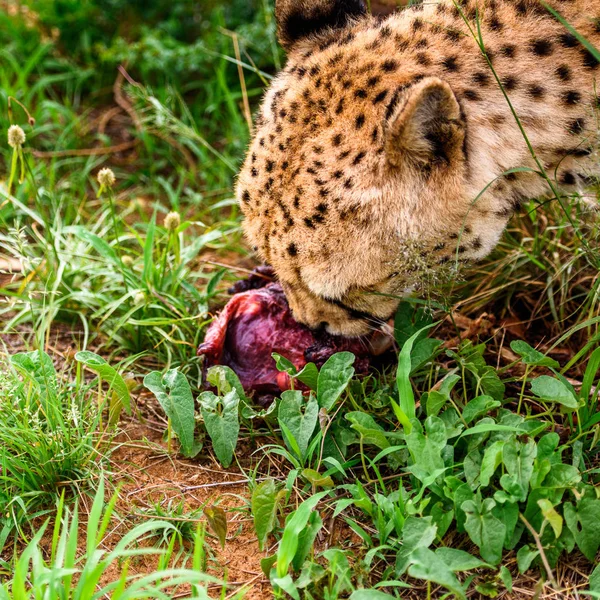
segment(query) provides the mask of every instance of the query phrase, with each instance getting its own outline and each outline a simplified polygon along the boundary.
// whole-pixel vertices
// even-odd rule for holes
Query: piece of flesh
[[[356,355],[355,368],[358,373],[364,373],[368,370],[370,356],[374,351],[369,339],[361,338],[348,338],[312,331],[294,320],[282,289],[278,283],[269,283],[263,287],[266,275],[258,274],[262,281],[253,277],[237,286],[232,291],[245,290],[235,294],[210,326],[204,341],[198,349],[198,355],[205,357],[205,368],[218,364],[228,366],[234,370],[247,393],[254,392],[258,395],[275,394],[290,388],[290,377],[277,369],[271,353],[277,353],[289,360],[299,370],[308,362],[313,362],[320,367],[332,354],[342,351],[349,351]]]

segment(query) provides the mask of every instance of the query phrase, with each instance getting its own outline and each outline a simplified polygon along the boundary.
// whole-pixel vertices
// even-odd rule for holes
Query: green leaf
[[[507,567],[503,565],[500,569],[499,574],[500,578],[509,594],[512,594],[513,590],[513,579],[511,574]]]
[[[144,386],[150,390],[156,397],[172,424],[173,430],[178,435],[183,456],[189,456],[193,453],[195,424],[194,415],[194,401],[189,383],[184,375],[174,368],[162,375],[156,371],[149,373],[144,379]]]
[[[310,514],[307,524],[301,531],[298,537],[298,547],[295,555],[292,561],[292,567],[294,571],[298,572],[301,568],[312,548],[316,537],[323,525],[323,521],[318,512],[314,511]]]
[[[454,572],[459,572],[482,568],[490,568],[491,566],[480,559],[464,551],[458,549],[446,547],[440,547],[435,550],[435,554]]]
[[[396,600],[396,596],[391,595],[377,590],[371,589],[361,589],[353,592],[351,595],[349,600]]]
[[[554,368],[558,368],[560,366],[558,362],[531,347],[528,343],[522,340],[516,340],[510,343],[511,350],[520,356],[523,363],[532,366],[542,366]]]
[[[295,377],[298,380],[308,386],[311,390],[316,391],[318,387],[318,380],[319,372],[315,364],[309,361]]]
[[[204,514],[210,527],[217,536],[220,542],[222,548],[224,548],[227,534],[227,520],[225,511],[221,508],[213,505],[212,507],[205,507],[203,511]]]
[[[207,391],[202,393],[199,398],[202,415],[206,429],[211,439],[216,456],[220,463],[226,468],[231,464],[237,443],[240,428],[238,411],[240,399],[236,389],[233,389],[222,397],[216,396],[213,392]]]
[[[443,380],[438,390],[433,390],[426,393],[424,401],[425,401],[427,416],[436,416],[443,407],[450,399],[450,395],[452,390],[461,377],[455,374],[448,374]]]
[[[326,361],[319,372],[317,384],[317,396],[318,406],[330,412],[338,399],[346,388],[355,372],[353,365],[356,356],[349,352],[341,352],[333,355]]]
[[[334,482],[330,476],[324,476],[314,469],[306,468],[301,473],[304,478],[315,487],[322,487],[327,488],[334,487]]]
[[[537,503],[541,510],[542,514],[551,526],[557,539],[561,536],[563,525],[563,519],[560,514],[556,511],[552,503],[547,499],[543,498],[538,500]]]
[[[463,410],[463,419],[468,424],[477,418],[487,414],[497,407],[501,406],[501,402],[495,400],[491,396],[481,395],[467,403]]]
[[[402,548],[411,551],[417,548],[422,547],[428,548],[434,541],[437,535],[437,528],[431,517],[420,517],[410,516],[406,518],[402,533]]]
[[[410,433],[406,435],[406,443],[414,463],[410,468],[411,472],[419,479],[423,481],[429,476],[445,467],[442,455],[442,451],[445,447],[447,442],[445,425],[441,419],[437,417],[428,417],[425,422],[426,435],[420,430],[421,424],[414,420],[414,425]]]
[[[80,351],[75,355],[75,359],[83,364],[91,370],[98,374],[101,379],[108,384],[110,388],[116,396],[121,406],[124,407],[127,413],[131,415],[131,399],[128,387],[124,379],[113,367],[109,365],[105,359],[92,352],[86,351]]]
[[[216,365],[208,369],[206,378],[208,382],[218,390],[218,395],[221,396],[229,393],[232,389],[236,390],[240,399],[245,398],[245,392],[236,373],[229,367],[221,365]]]
[[[578,399],[573,394],[569,388],[561,381],[553,377],[543,375],[531,381],[531,391],[538,397],[546,402],[556,402],[568,408],[577,409],[579,405]]]
[[[549,472],[543,481],[543,488],[557,489],[560,488],[574,488],[581,480],[581,475],[576,467],[561,463],[553,464]]]
[[[464,599],[466,598],[464,591],[460,583],[452,571],[438,555],[428,548],[421,547],[414,550],[410,556],[410,565],[408,570],[408,574],[413,577],[438,584],[443,586],[452,592],[457,598]]]
[[[526,445],[522,443],[513,438],[506,442],[503,448],[503,462],[509,475],[513,476],[515,480],[519,483],[521,494],[519,500],[523,502],[526,500],[529,487],[529,483],[533,473],[533,466],[535,458],[537,454],[537,447],[534,440],[530,439]]]
[[[19,353],[15,354],[10,357],[10,362],[20,373],[24,377],[37,385],[43,400],[51,400],[56,398],[57,389],[56,372],[52,360],[48,354],[41,349],[25,353]]]
[[[268,536],[273,530],[275,526],[277,513],[277,489],[274,480],[269,479],[256,486],[252,494],[251,504],[255,530],[256,531],[260,550],[262,551],[266,540]]]
[[[500,464],[502,463],[503,449],[505,442],[502,440],[498,440],[486,447],[481,463],[480,478],[480,482],[481,486],[486,487],[488,486],[492,476]]]
[[[298,371],[295,365],[288,359],[277,353],[272,353],[272,356],[275,361],[276,368],[280,371],[287,373],[292,377],[296,375]]]
[[[369,415],[360,411],[351,411],[344,416],[351,424],[351,428],[359,433],[362,439],[364,444],[371,444],[376,446],[381,449],[386,449],[390,445],[383,428]]]
[[[531,564],[535,558],[539,555],[539,551],[537,549],[533,550],[530,546],[526,545],[520,548],[517,553],[517,562],[519,573],[523,574],[530,568]]]
[[[416,414],[416,406],[410,376],[412,369],[411,356],[413,345],[419,336],[424,332],[431,328],[435,324],[429,324],[416,332],[404,343],[400,352],[396,378],[400,408],[409,420],[414,419]]]
[[[293,438],[299,452],[300,452],[299,459],[303,460],[316,425],[318,421],[318,416],[319,406],[315,397],[312,393],[308,401],[306,401],[302,393],[297,390],[289,390],[282,393],[281,400],[278,411],[278,419],[280,423],[284,425],[289,433],[284,433],[289,447],[291,442],[288,438],[290,434]]]
[[[465,528],[471,539],[480,548],[480,554],[484,560],[493,565],[497,565],[501,560],[504,541],[506,532],[506,528],[504,524],[491,513],[495,505],[495,500],[488,498],[482,501],[477,498],[474,500],[469,500],[463,503],[462,508],[466,515]]]
[[[492,432],[498,432],[521,433],[522,431],[521,427],[516,427],[508,425],[504,425],[492,423],[483,423],[465,430],[461,435],[461,437],[464,437],[481,433]]]
[[[589,583],[590,591],[600,594],[600,563],[594,569],[589,578]]]
[[[297,510],[288,515],[282,538],[277,553],[277,577],[282,578],[288,574],[288,570],[297,551],[299,542],[299,537],[302,531],[306,526],[312,512],[320,500],[328,494],[328,492],[322,492],[312,496],[300,504]]]
[[[600,499],[590,497],[586,495],[580,499],[575,510],[570,503],[565,503],[563,510],[566,523],[569,529],[575,538],[578,547],[588,560],[593,561],[597,551],[600,546]]]

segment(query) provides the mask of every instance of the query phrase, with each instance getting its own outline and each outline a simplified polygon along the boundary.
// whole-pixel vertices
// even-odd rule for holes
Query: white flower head
[[[115,184],[116,178],[113,171],[109,168],[103,168],[98,172],[97,179],[102,188],[110,188]]]
[[[180,214],[177,212],[170,212],[165,216],[164,224],[165,228],[169,231],[174,231],[180,226],[181,220]]]
[[[8,130],[8,142],[9,146],[15,149],[22,147],[26,140],[26,135],[22,128],[18,125],[11,125]]]
[[[133,302],[136,307],[145,303],[146,298],[144,292],[140,291],[135,294],[135,295],[133,299]]]

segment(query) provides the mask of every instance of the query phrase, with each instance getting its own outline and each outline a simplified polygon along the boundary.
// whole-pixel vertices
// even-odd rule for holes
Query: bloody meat
[[[277,369],[271,353],[278,353],[293,363],[299,371],[307,362],[313,362],[320,367],[332,354],[342,351],[349,351],[356,355],[355,368],[357,373],[366,373],[371,354],[375,353],[371,338],[346,338],[321,332],[315,332],[296,322],[293,318],[281,286],[277,283],[268,283],[268,270],[259,271],[247,280],[238,283],[232,290],[236,293],[209,327],[204,341],[198,349],[198,354],[205,357],[205,367],[221,364],[231,367],[237,374],[243,387],[248,393],[255,392],[259,395],[275,394],[290,388],[290,377]]]

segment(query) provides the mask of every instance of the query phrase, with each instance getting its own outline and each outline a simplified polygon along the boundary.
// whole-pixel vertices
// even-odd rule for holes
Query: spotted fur
[[[600,71],[597,59],[536,0],[476,0],[428,2],[378,20],[367,15],[362,0],[278,0],[277,13],[280,39],[289,53],[287,64],[266,93],[246,161],[239,176],[238,197],[245,217],[244,230],[262,259],[272,265],[281,281],[296,318],[312,327],[324,326],[331,332],[357,336],[394,313],[398,300],[387,296],[404,292],[412,268],[408,248],[416,248],[421,259],[435,266],[457,257],[463,260],[481,259],[495,247],[510,216],[524,199],[548,193],[548,184],[537,174],[531,148],[559,188],[584,193],[585,183],[598,171],[595,81]],[[555,0],[550,2],[586,39],[600,47],[600,0]],[[478,18],[485,54],[475,40]],[[525,130],[531,150],[519,128]]]

